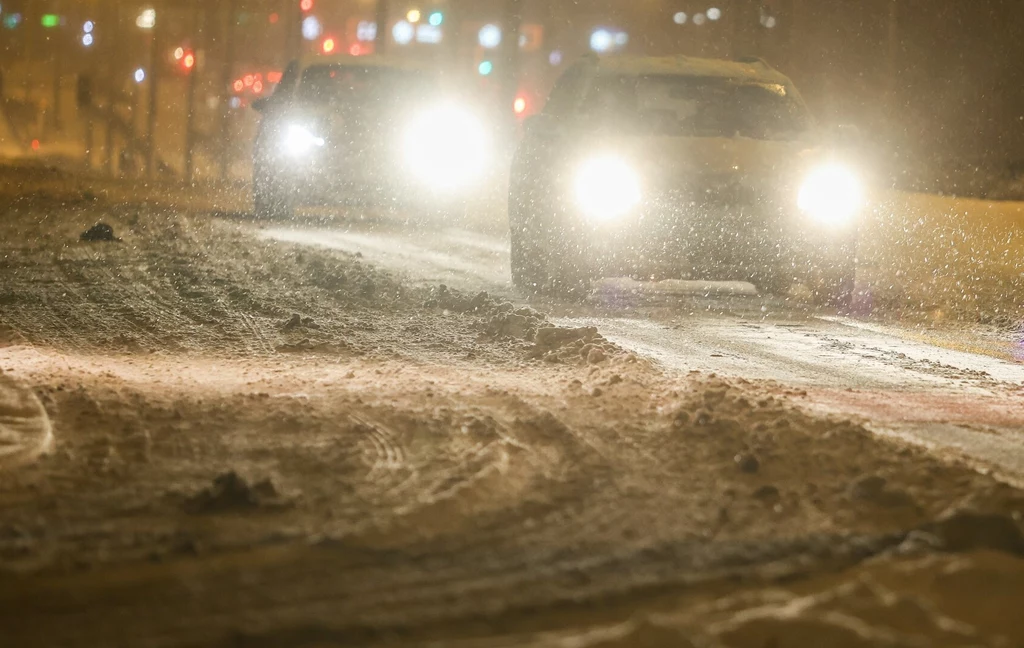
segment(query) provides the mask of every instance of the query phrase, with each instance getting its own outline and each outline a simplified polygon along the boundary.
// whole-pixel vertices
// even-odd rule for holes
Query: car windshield
[[[380,106],[382,102],[389,103],[427,91],[429,84],[429,75],[416,71],[394,69],[377,66],[361,67],[346,65],[317,65],[305,70],[298,88],[298,98],[306,103],[366,106]]]
[[[654,75],[650,76],[604,76],[595,80],[582,108],[590,123],[599,127],[611,126],[635,133],[695,137],[745,137],[757,139],[792,139],[808,128],[809,118],[802,104],[781,84],[722,78]]]

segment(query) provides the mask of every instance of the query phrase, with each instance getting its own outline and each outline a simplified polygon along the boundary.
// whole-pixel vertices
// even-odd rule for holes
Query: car
[[[455,91],[446,88],[439,74],[417,63],[374,56],[314,56],[296,61],[287,66],[272,96],[254,101],[252,107],[262,114],[253,154],[253,194],[257,218],[289,218],[300,206],[364,203],[403,207],[428,205],[435,206],[463,199],[479,185],[489,154],[486,124]]]
[[[508,209],[513,285],[532,292],[584,294],[594,278],[628,276],[637,279],[745,280],[769,293],[784,294],[800,282],[828,303],[848,305],[853,292],[856,267],[857,222],[866,206],[865,181],[845,155],[851,136],[830,138],[816,123],[791,80],[760,59],[723,60],[686,57],[588,56],[573,65],[559,77],[542,111],[528,119],[511,165]]]

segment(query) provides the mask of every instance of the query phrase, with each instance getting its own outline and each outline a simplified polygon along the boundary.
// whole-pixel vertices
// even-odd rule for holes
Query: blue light
[[[308,16],[303,19],[301,26],[301,33],[306,40],[316,40],[322,34],[322,26],[319,20],[314,16]]]

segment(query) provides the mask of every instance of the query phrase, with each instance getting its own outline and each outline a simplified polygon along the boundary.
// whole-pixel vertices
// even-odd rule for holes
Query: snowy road
[[[1011,481],[1024,484],[1024,364],[1014,361],[1016,349],[976,343],[923,329],[879,325],[760,296],[747,284],[710,284],[687,281],[645,289],[625,280],[599,283],[593,299],[583,306],[545,303],[537,307],[557,316],[560,324],[596,326],[607,338],[676,372],[709,371],[721,376],[777,382],[790,390],[799,406],[818,413],[832,413],[860,420],[877,433],[896,436],[991,469]],[[372,226],[324,229],[269,228],[262,235],[270,239],[331,248],[361,254],[364,258],[423,284],[445,284],[466,291],[485,291],[525,302],[509,284],[507,242],[499,237],[459,229],[421,230],[378,224]],[[985,354],[962,350],[984,348]]]

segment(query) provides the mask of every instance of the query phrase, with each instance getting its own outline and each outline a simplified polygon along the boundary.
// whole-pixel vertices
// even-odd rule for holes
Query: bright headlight
[[[281,142],[282,150],[288,155],[292,157],[302,157],[309,154],[315,147],[323,147],[325,144],[325,140],[314,135],[311,131],[304,127],[296,124],[289,124],[285,130]]]
[[[615,155],[602,155],[588,160],[581,165],[576,174],[574,187],[576,200],[586,216],[599,221],[609,221],[622,217],[638,205],[641,199],[640,180],[633,168],[625,161]]]
[[[847,168],[838,164],[829,164],[816,169],[807,176],[799,192],[798,199],[798,208],[820,224],[839,226],[848,224],[862,207],[864,198],[862,185],[856,175]]]
[[[487,140],[483,124],[469,111],[453,105],[439,105],[425,111],[411,120],[405,130],[404,145],[405,161],[412,173],[422,182],[431,188],[447,190],[468,184],[481,174],[486,159]]]

